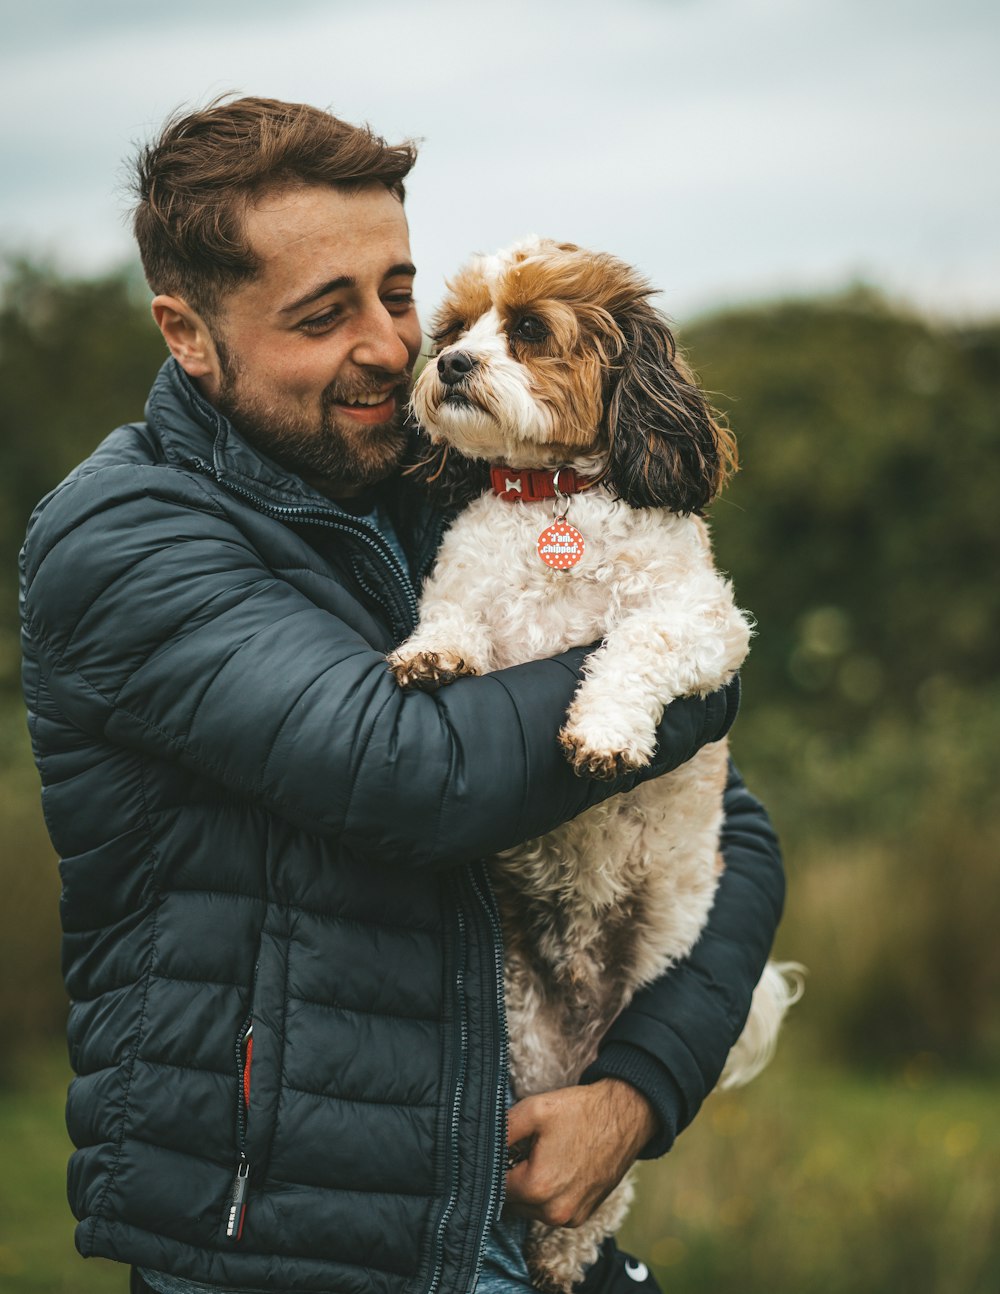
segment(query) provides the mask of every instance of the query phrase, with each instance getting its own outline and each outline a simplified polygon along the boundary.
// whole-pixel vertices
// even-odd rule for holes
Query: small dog
[[[559,739],[574,769],[583,776],[612,777],[650,762],[663,709],[674,698],[719,689],[738,670],[749,648],[751,621],[735,606],[730,585],[715,569],[702,512],[736,465],[735,444],[679,357],[667,322],[648,302],[652,290],[636,271],[612,256],[534,238],[493,256],[475,258],[454,280],[435,320],[435,353],[414,387],[413,410],[431,445],[415,471],[446,503],[466,505],[449,529],[423,594],[419,628],[388,660],[401,686],[435,688],[467,674],[481,674],[603,639],[589,659]],[[689,952],[706,923],[721,866],[719,839],[728,756],[724,740],[705,747],[683,767],[606,801],[546,836],[507,851],[490,864],[505,931],[511,1081],[517,1098],[576,1083],[607,1028],[636,991]],[[627,1177],[580,1229],[532,1226],[527,1256],[536,1286],[566,1294],[625,1216],[632,1189]],[[791,967],[769,965],[758,987],[746,1029],[730,1056],[720,1085],[744,1084],[768,1062],[784,1012],[797,995]]]

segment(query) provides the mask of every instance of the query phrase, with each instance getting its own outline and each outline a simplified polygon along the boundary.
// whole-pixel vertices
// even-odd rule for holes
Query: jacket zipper
[[[473,1280],[469,1288],[475,1289],[483,1264],[488,1233],[499,1215],[505,1191],[509,1041],[506,1021],[503,936],[489,875],[484,864],[479,864],[471,874],[471,884],[487,916],[492,937],[496,1017],[498,1037],[497,1080],[494,1109],[493,1173],[490,1191],[482,1224]],[[482,878],[482,888],[477,879],[477,872]]]
[[[464,998],[466,941],[466,929],[465,918],[459,894],[457,907],[458,927],[455,986],[460,1025],[459,1036],[459,1068],[454,1091],[450,1118],[449,1141],[451,1172],[451,1189],[447,1203],[439,1221],[435,1239],[435,1264],[426,1294],[434,1294],[440,1283],[443,1265],[444,1238],[448,1224],[457,1202],[458,1184],[459,1117],[464,1091],[468,1045],[468,1028]]]
[[[237,1124],[238,1158],[230,1196],[230,1206],[226,1219],[225,1238],[234,1243],[242,1238],[251,1165],[246,1152],[253,1028],[253,1006],[258,968],[255,964],[251,987],[250,1008],[237,1036],[235,1052],[238,1096],[237,1103]]]
[[[494,978],[494,1004],[496,1009],[497,1035],[496,1081],[493,1098],[493,1170],[489,1193],[482,1213],[472,1278],[464,1288],[474,1289],[481,1273],[488,1235],[502,1204],[505,1181],[506,1101],[508,1058],[508,1043],[504,992],[502,935],[491,886],[485,868],[480,864],[467,873],[468,883],[487,916],[493,956]],[[458,1143],[458,1116],[464,1094],[468,1033],[464,1004],[465,917],[459,900],[458,910],[460,959],[456,982],[461,1010],[461,1063],[452,1106],[450,1143],[453,1165],[457,1165]],[[426,1294],[435,1294],[440,1283],[443,1263],[443,1236],[456,1203],[458,1177],[457,1168],[453,1170],[451,1194],[437,1227],[435,1267]],[[482,877],[483,886],[476,879],[478,870]]]
[[[260,512],[278,519],[283,518],[304,520],[351,535],[359,539],[388,565],[405,597],[410,619],[409,626],[403,626],[404,631],[412,632],[418,621],[417,599],[411,580],[392,551],[375,529],[361,519],[344,516],[333,519],[331,515],[316,507],[283,505],[275,504],[221,476],[213,465],[202,459],[188,459],[190,465],[216,481],[230,492],[247,500]],[[397,610],[376,590],[371,588],[355,570],[355,575],[364,591],[387,611],[391,621],[395,622]]]
[[[234,1182],[230,1208],[227,1218],[226,1238],[237,1243],[242,1238],[246,1209],[246,1195],[250,1164],[245,1155],[242,1151]]]

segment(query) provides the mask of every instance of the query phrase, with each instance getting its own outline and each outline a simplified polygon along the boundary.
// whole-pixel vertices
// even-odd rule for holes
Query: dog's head
[[[414,472],[450,501],[463,501],[481,492],[490,462],[526,469],[571,466],[602,479],[633,507],[665,507],[680,513],[701,513],[736,466],[735,439],[721,424],[679,354],[666,319],[648,303],[653,289],[635,270],[613,256],[547,240],[530,239],[496,255],[477,257],[448,284],[448,294],[434,320],[434,352],[414,387],[412,408],[431,445]]]

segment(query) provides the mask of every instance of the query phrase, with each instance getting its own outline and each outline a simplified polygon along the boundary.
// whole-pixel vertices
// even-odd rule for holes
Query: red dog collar
[[[501,466],[491,466],[490,471],[492,488],[498,497],[507,501],[521,501],[528,502],[541,501],[579,492],[596,483],[596,479],[579,476],[573,468],[561,468],[556,470],[514,469]]]

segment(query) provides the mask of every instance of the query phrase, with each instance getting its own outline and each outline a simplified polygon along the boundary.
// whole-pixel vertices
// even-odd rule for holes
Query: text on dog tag
[[[576,565],[584,554],[584,539],[581,533],[564,519],[560,519],[542,531],[537,540],[538,555],[545,564],[557,570],[564,570]]]

